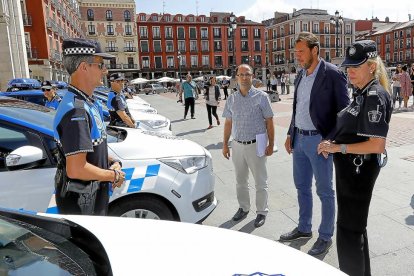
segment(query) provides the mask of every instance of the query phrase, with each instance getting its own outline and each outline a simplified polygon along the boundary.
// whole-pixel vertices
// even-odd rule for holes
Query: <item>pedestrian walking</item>
[[[282,72],[280,81],[281,83],[281,94],[285,94],[285,90],[286,80],[285,74],[286,73]]]
[[[271,83],[271,88],[272,92],[276,93],[278,92],[277,89],[277,81],[276,77],[272,74],[270,81]]]
[[[184,102],[185,106],[184,115],[184,119],[186,119],[187,114],[189,109],[190,109],[191,119],[195,119],[195,94],[197,93],[196,88],[196,84],[193,80],[192,82],[192,76],[187,74],[186,81],[182,83],[182,93],[184,96]]]
[[[47,107],[55,110],[58,108],[59,104],[61,101],[61,97],[56,94],[56,92],[57,86],[49,81],[43,81],[41,85],[41,89],[43,92],[46,99],[45,103],[45,107]]]
[[[223,91],[224,95],[224,99],[225,101],[228,97],[228,88],[230,83],[229,80],[228,80],[225,78],[223,78],[222,83]]]
[[[124,181],[125,175],[121,170],[121,163],[117,160],[108,156],[107,136],[104,123],[100,111],[100,107],[92,95],[95,87],[100,85],[104,73],[105,65],[102,60],[115,57],[102,52],[100,45],[96,41],[78,38],[72,38],[62,41],[63,63],[70,76],[71,81],[67,91],[57,110],[54,121],[54,137],[58,143],[59,155],[55,180],[55,194],[58,213],[65,214],[106,215],[108,210],[110,181],[113,188],[121,186]]]
[[[273,113],[268,95],[263,91],[257,89],[252,86],[253,69],[248,64],[241,64],[236,71],[238,84],[238,88],[236,92],[232,93],[227,100],[223,113],[225,120],[224,129],[223,148],[222,152],[224,157],[230,159],[229,141],[230,135],[233,137],[231,157],[235,168],[236,178],[236,189],[239,208],[231,220],[236,221],[240,221],[246,217],[250,209],[250,201],[248,181],[249,169],[255,181],[256,193],[256,211],[257,215],[254,224],[255,227],[261,227],[265,222],[268,211],[268,190],[266,162],[268,156],[272,155],[274,143],[274,136]],[[258,151],[258,144],[266,146],[262,153]]]
[[[207,129],[211,129],[213,126],[212,119],[213,115],[216,119],[217,125],[220,125],[220,121],[218,116],[216,112],[221,98],[219,86],[216,83],[216,78],[215,76],[211,76],[210,75],[209,80],[204,88],[205,92],[204,94],[206,102],[206,106],[208,115],[209,125]]]
[[[321,222],[318,230],[319,236],[316,242],[307,253],[311,255],[320,255],[326,253],[332,245],[332,238],[334,230],[335,208],[335,200],[332,180],[333,170],[332,156],[326,159],[317,153],[317,146],[323,140],[331,139],[335,130],[335,115],[349,104],[349,99],[347,91],[347,81],[344,73],[335,66],[323,60],[319,55],[320,45],[317,36],[308,32],[300,32],[296,40],[295,51],[297,61],[303,68],[298,74],[295,84],[295,88],[292,117],[285,144],[286,151],[293,156],[293,176],[298,195],[299,213],[299,225],[291,231],[280,236],[280,241],[290,241],[298,239],[312,237],[312,214],[313,210],[312,187],[312,180],[315,176],[316,192],[321,202]]]
[[[400,77],[401,91],[400,95],[403,100],[404,103],[403,110],[407,110],[408,108],[408,104],[409,98],[412,94],[412,90],[413,88],[412,86],[410,77],[407,71],[408,70],[408,66],[407,65],[403,65],[401,69],[402,69],[402,72]]]
[[[396,72],[394,74],[392,78],[393,82],[393,96],[392,94],[393,100],[393,107],[396,109],[400,109],[402,106],[401,87],[400,78],[402,74],[402,68],[401,64],[398,64],[396,68]],[[398,108],[395,106],[397,100],[399,104]]]
[[[385,151],[386,140],[392,111],[389,80],[383,62],[377,53],[376,42],[368,40],[354,42],[346,51],[346,57],[342,65],[347,68],[347,73],[350,81],[355,87],[352,103],[337,115],[336,132],[333,141],[323,141],[318,146],[318,152],[326,157],[332,152],[335,166],[338,210],[337,219],[337,250],[340,270],[351,276],[371,275],[367,230],[366,231],[369,208],[373,190],[376,180],[384,163],[380,157]]]

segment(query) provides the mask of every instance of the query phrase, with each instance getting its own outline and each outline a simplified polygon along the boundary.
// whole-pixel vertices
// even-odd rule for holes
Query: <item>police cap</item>
[[[116,57],[114,56],[103,52],[100,45],[98,41],[88,39],[78,38],[71,38],[63,40],[62,47],[63,55],[65,56],[76,55],[87,55],[100,56],[104,58],[105,59],[111,59]]]
[[[345,60],[342,62],[341,66],[358,66],[362,64],[368,60],[369,58],[373,58],[377,57],[377,49],[376,44],[374,41],[370,40],[360,40],[362,41],[357,41],[352,44],[352,45],[347,47]]]

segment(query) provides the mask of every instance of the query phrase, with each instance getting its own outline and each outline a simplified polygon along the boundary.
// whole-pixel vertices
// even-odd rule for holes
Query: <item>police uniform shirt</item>
[[[121,118],[116,112],[119,111],[125,111],[127,115],[131,118],[132,118],[128,108],[125,96],[120,93],[117,93],[113,99],[112,98],[111,105],[115,112],[114,114],[115,118],[114,118],[116,122],[123,122]]]
[[[107,103],[107,107],[109,111],[113,111],[114,109],[112,105],[112,99],[115,98],[116,94],[114,91],[110,91],[108,94]]]
[[[63,98],[57,111],[54,121],[54,133],[55,139],[61,144],[65,156],[81,153],[86,153],[87,162],[104,169],[108,169],[108,153],[105,126],[100,113],[98,104],[91,98],[73,86],[69,86],[68,91]]]
[[[390,97],[387,91],[381,86],[377,80],[373,80],[362,89],[357,89],[353,95],[353,100],[350,105],[338,113],[337,126],[336,124],[337,131],[335,137],[335,142],[339,144],[344,143],[356,143],[366,141],[371,137],[378,138],[386,138],[388,132],[392,109]]]
[[[59,97],[59,96],[55,94],[55,95],[50,101],[46,99],[45,106],[46,107],[56,110],[58,108],[59,104],[61,101],[61,97]]]

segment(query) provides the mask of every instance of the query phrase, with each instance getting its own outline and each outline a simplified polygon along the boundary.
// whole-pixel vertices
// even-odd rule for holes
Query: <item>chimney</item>
[[[385,17],[385,22],[388,23],[389,23],[389,17],[387,17],[389,16]]]
[[[408,14],[409,21],[411,21],[411,14]]]

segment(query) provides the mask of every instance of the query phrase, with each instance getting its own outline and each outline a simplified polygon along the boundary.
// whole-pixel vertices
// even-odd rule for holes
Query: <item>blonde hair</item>
[[[391,88],[390,83],[387,72],[386,71],[385,66],[380,56],[375,57],[377,58],[368,59],[367,63],[370,65],[371,64],[376,64],[376,68],[374,73],[373,73],[375,78],[379,80],[380,83],[389,94],[391,94]]]

